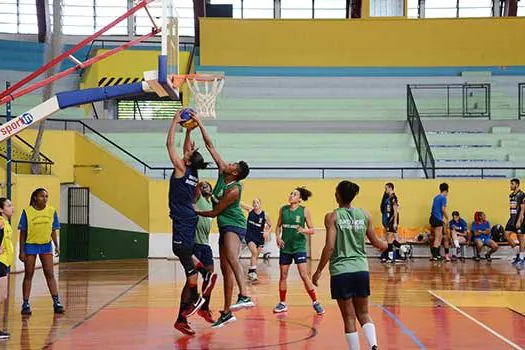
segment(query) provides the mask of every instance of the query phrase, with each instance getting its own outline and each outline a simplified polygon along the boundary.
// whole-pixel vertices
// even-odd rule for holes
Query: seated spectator
[[[464,219],[460,217],[459,211],[452,211],[452,219],[449,223],[450,232],[452,237],[453,244],[456,249],[456,254],[453,253],[452,259],[455,260],[461,254],[461,250],[460,245],[468,243],[469,238],[468,237],[468,227],[467,223]]]
[[[480,262],[480,254],[484,246],[488,246],[491,250],[485,255],[486,261],[491,261],[491,255],[498,250],[498,245],[492,240],[490,235],[491,231],[491,224],[487,221],[485,213],[481,212],[476,212],[474,216],[474,222],[472,223],[471,230],[473,235],[473,239],[476,249],[476,253],[475,260]]]

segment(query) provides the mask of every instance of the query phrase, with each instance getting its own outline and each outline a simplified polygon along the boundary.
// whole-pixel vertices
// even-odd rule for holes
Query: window
[[[246,19],[253,18],[274,18],[274,0],[244,0],[242,3],[242,18]]]
[[[419,10],[418,5],[419,1],[417,0],[408,0],[408,18],[419,18]]]
[[[382,16],[386,17],[393,16],[398,16],[400,17],[404,15],[404,0],[370,0],[370,16]]]
[[[525,0],[524,2],[523,0],[518,3],[518,8],[517,15],[520,16],[525,16]]]
[[[425,18],[456,18],[457,16],[457,9],[455,8],[442,8],[438,9],[432,8],[434,9],[425,9]]]
[[[459,17],[491,17],[492,15],[492,8],[460,8],[459,11]]]
[[[178,27],[180,36],[194,36],[194,17],[193,4],[192,0],[178,0],[175,7],[172,10],[172,15],[178,17]],[[144,35],[150,32],[153,25],[150,19],[144,10],[139,10],[135,16],[135,35]],[[155,20],[155,23],[159,26],[161,25],[162,9],[162,2],[155,2],[147,6]]]
[[[313,18],[313,5],[311,0],[281,0],[281,18]]]
[[[346,18],[346,0],[314,0],[314,18]]]
[[[227,4],[232,5],[233,11],[233,18],[241,18],[242,11],[241,10],[241,0],[211,0],[210,3],[213,4]]]

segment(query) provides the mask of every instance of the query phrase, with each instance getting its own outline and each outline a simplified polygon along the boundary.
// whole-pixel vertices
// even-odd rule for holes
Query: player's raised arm
[[[238,200],[240,196],[240,192],[237,186],[226,191],[227,192],[223,195],[213,210],[207,211],[195,211],[198,215],[206,217],[216,217],[225,210],[237,200]]]
[[[197,123],[200,130],[206,147],[210,153],[219,170],[221,174],[227,165],[223,160],[216,149],[211,138],[199,117],[196,114],[192,113],[192,117]]]
[[[176,176],[180,176],[180,173],[184,173],[186,169],[185,165],[183,161],[177,153],[174,147],[175,139],[176,128],[177,124],[181,121],[180,112],[178,112],[172,120],[167,136],[166,145],[170,159],[172,163],[176,170]]]

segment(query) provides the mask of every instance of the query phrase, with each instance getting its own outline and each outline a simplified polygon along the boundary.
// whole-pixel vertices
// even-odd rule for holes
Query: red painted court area
[[[190,320],[198,333],[196,337],[184,337],[172,328],[178,304],[178,294],[183,275],[176,261],[159,261],[119,262],[61,265],[57,272],[60,277],[60,285],[67,308],[67,314],[59,318],[53,317],[44,284],[35,288],[33,317],[23,319],[19,314],[20,301],[16,292],[22,276],[13,276],[11,287],[12,294],[6,326],[13,336],[9,341],[0,344],[0,348],[9,349],[285,349],[346,349],[339,311],[333,301],[329,300],[328,275],[323,276],[322,287],[317,291],[327,310],[325,316],[315,316],[299,277],[294,271],[290,277],[288,305],[290,310],[284,315],[273,315],[272,309],[277,300],[278,262],[274,261],[260,267],[261,281],[248,289],[258,305],[255,309],[236,312],[238,321],[220,329],[214,330],[196,315]],[[525,347],[525,318],[519,311],[508,307],[511,298],[525,298],[525,293],[520,289],[524,280],[524,271],[517,270],[505,261],[494,261],[491,265],[479,264],[469,261],[457,266],[447,265],[434,265],[424,260],[417,260],[405,266],[386,267],[371,260],[372,285],[371,314],[376,324],[380,349],[521,349]],[[217,310],[221,307],[222,293],[220,282],[212,299],[212,309]],[[363,337],[360,342],[363,350],[367,347]],[[469,291],[476,291],[474,298]],[[492,306],[485,306],[488,299]],[[450,279],[443,274],[452,274]]]

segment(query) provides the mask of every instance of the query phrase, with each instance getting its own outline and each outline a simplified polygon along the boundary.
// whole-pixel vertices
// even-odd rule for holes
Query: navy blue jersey
[[[169,202],[170,216],[173,221],[174,244],[193,244],[195,237],[195,231],[198,219],[197,215],[193,207],[193,201],[198,181],[198,176],[197,171],[187,168],[182,178],[176,178],[174,171],[170,179],[169,190]]]
[[[247,228],[247,236],[254,237],[262,237],[263,235],[266,222],[265,213],[264,211],[258,214],[253,210],[248,213]]]

